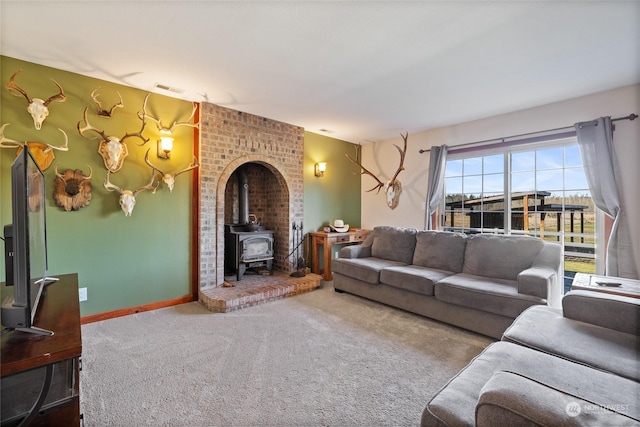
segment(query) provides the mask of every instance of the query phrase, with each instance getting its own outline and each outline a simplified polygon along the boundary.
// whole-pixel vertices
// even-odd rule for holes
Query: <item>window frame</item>
[[[461,160],[478,157],[484,157],[499,154],[503,155],[504,166],[503,170],[504,178],[503,182],[504,208],[504,215],[503,228],[497,229],[500,234],[521,234],[512,232],[512,202],[507,202],[507,197],[511,201],[512,194],[511,187],[512,180],[511,157],[513,153],[539,150],[553,148],[561,148],[578,145],[577,136],[563,134],[556,137],[550,135],[542,140],[524,140],[520,143],[516,141],[500,144],[488,144],[487,148],[481,145],[456,151],[455,146],[450,149],[447,158],[447,162],[454,160]],[[594,205],[595,223],[594,236],[595,274],[604,274],[605,267],[606,245],[611,226],[607,226],[606,215]],[[438,211],[437,219],[439,230],[448,227],[446,223],[447,217],[446,202],[446,185],[442,192],[444,192]],[[563,262],[562,267],[564,273],[564,264],[565,228],[563,220],[559,238],[563,243]],[[490,229],[483,227],[481,222],[478,232],[483,233],[491,233]],[[484,177],[484,169],[480,176]],[[523,230],[523,234],[530,234]],[[566,169],[564,164],[562,170]],[[465,176],[464,171],[461,177]],[[465,194],[463,186],[463,195]],[[476,227],[468,227],[472,229]]]

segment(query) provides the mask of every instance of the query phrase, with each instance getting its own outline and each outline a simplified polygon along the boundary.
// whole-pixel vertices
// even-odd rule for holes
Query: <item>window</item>
[[[441,218],[441,229],[459,231],[469,234],[478,233],[524,234],[562,243],[564,247],[565,288],[569,284],[576,272],[596,273],[596,214],[583,169],[579,148],[575,137],[542,144],[529,144],[469,153],[456,155],[453,149],[446,164],[444,199]]]

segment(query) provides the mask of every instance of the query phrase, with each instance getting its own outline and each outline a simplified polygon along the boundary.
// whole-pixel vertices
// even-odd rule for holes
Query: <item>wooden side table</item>
[[[318,246],[323,246],[323,254],[324,258],[322,275],[325,281],[331,281],[333,278],[331,269],[332,247],[335,244],[360,243],[365,240],[372,230],[358,229],[353,229],[345,233],[335,232],[310,232],[312,252],[312,262],[311,271],[317,274],[321,274],[319,258],[320,253]]]
[[[574,278],[572,283],[571,290],[586,290],[612,294],[635,298],[640,298],[640,281],[631,279],[622,278],[607,276],[592,275],[583,273],[577,273]],[[617,286],[604,286],[607,284],[620,284]]]

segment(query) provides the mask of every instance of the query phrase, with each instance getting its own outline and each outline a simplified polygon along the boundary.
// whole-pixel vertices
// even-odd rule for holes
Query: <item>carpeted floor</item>
[[[416,426],[427,402],[449,379],[492,341],[488,338],[347,294],[336,294],[329,283],[318,290],[225,314],[212,313],[198,303],[194,303],[83,325],[83,369],[81,373],[81,409],[86,427],[105,426]]]

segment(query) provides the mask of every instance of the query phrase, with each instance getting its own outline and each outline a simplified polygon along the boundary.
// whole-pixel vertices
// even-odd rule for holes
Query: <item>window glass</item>
[[[483,173],[485,174],[498,173],[502,173],[504,170],[504,154],[497,154],[499,155],[487,156],[483,157]]]
[[[476,157],[474,158],[470,158],[464,159],[463,164],[463,171],[464,175],[469,175],[476,174],[474,175],[482,174],[482,157]]]
[[[555,146],[548,144],[540,148],[525,149],[521,146],[509,149],[502,153],[483,156],[477,151],[467,158],[453,158],[447,161],[445,176],[445,190],[444,213],[441,217],[443,229],[472,233],[482,232],[531,235],[547,240],[561,243],[564,247],[565,291],[576,272],[595,273],[596,250],[595,245],[596,231],[595,208],[589,192],[579,148],[575,139],[559,141]],[[505,155],[508,160],[510,173],[505,173]],[[505,195],[505,188],[509,189]]]
[[[557,148],[545,149],[536,151],[536,169],[539,170],[563,168],[563,147],[559,147]]]
[[[535,159],[534,152],[515,152],[511,154],[511,172],[531,171],[535,169]]]

